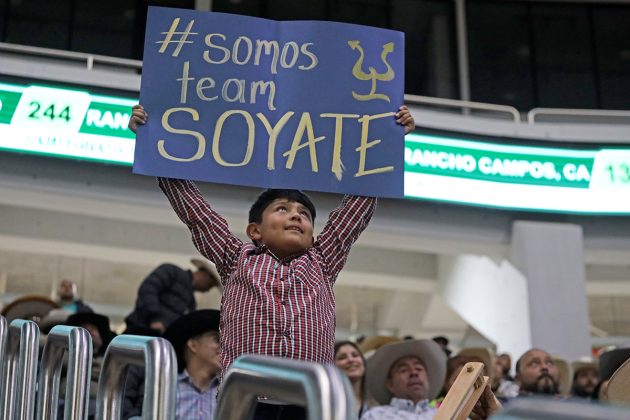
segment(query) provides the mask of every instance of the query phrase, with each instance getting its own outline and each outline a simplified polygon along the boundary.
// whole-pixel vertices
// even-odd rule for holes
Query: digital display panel
[[[593,214],[630,214],[630,148],[568,148],[513,145],[467,140],[445,136],[412,133],[406,137],[405,150],[405,197],[436,200],[460,204],[513,209]]]
[[[500,143],[496,140],[481,141],[440,134],[422,134],[417,132],[406,135],[404,189],[406,198],[438,201],[459,204],[508,209],[586,214],[630,215],[630,147],[601,147],[586,145],[579,148],[571,147],[530,146]],[[38,85],[20,85],[0,83],[0,149],[66,158],[81,159],[128,165],[133,165],[135,136],[127,127],[133,105],[137,103],[137,99],[92,94],[82,90]]]
[[[122,164],[129,164],[133,162],[135,136],[127,127],[133,105],[138,101],[133,99],[90,94],[86,91],[37,85],[22,86],[10,84],[0,83],[0,149],[41,154]]]

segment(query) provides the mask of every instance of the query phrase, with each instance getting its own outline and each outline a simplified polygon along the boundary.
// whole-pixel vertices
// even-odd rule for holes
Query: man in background
[[[75,282],[68,279],[63,279],[60,283],[57,289],[57,295],[58,299],[57,302],[62,309],[72,313],[90,313],[94,312],[91,307],[85,304],[82,300],[77,297],[77,286]]]
[[[597,363],[591,360],[577,361],[572,364],[574,374],[573,379],[571,394],[574,397],[585,398],[590,399],[592,396],[595,389],[599,382],[599,372]]]
[[[150,329],[155,331],[158,335],[163,333],[174,320],[197,309],[194,292],[206,292],[215,287],[220,287],[219,277],[215,270],[207,263],[198,259],[192,259],[191,263],[198,269],[196,271],[186,270],[172,264],[163,264],[159,266],[144,279],[139,288],[134,309],[125,319],[128,331],[133,331]]]
[[[533,348],[524,353],[519,359],[516,364],[516,374],[515,381],[520,387],[520,395],[554,396],[559,394],[560,382],[559,376],[559,371],[550,354],[541,349]]]

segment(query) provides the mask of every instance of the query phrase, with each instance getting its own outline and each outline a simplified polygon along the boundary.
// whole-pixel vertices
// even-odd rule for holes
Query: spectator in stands
[[[172,264],[162,264],[153,271],[144,279],[139,288],[134,309],[125,319],[129,331],[151,329],[155,330],[156,334],[160,334],[177,318],[196,309],[196,303],[194,295],[194,291],[206,292],[215,287],[220,287],[219,277],[211,266],[199,259],[192,259],[191,263],[198,269],[196,271],[186,270]]]
[[[627,360],[630,358],[630,347],[620,347],[622,348],[617,348],[606,351],[599,356],[599,379],[600,381],[593,392],[593,399],[597,400],[606,401],[608,400],[607,389],[609,380],[617,369]]]
[[[519,359],[516,364],[516,373],[515,382],[520,386],[520,395],[557,395],[559,392],[559,372],[550,354],[541,349],[533,348],[524,353]]]
[[[381,346],[368,361],[367,376],[368,386],[377,401],[383,405],[370,409],[362,416],[360,420],[419,420],[432,419],[437,412],[437,408],[430,405],[429,400],[436,397],[443,385],[446,371],[446,357],[439,345],[432,340],[405,340],[400,342]],[[485,419],[501,409],[501,405],[487,385],[470,415],[471,420]]]
[[[316,240],[313,236],[313,225],[316,214],[315,208],[309,197],[299,190],[268,189],[258,196],[250,210],[246,233],[251,242],[244,242],[230,231],[226,222],[205,200],[193,182],[159,177],[158,182],[180,219],[190,228],[194,243],[202,254],[216,264],[226,289],[222,302],[223,320],[221,334],[224,370],[241,354],[254,353],[324,363],[333,363],[335,324],[335,304],[333,287],[353,244],[368,225],[376,205],[376,198],[350,195],[344,197],[340,206],[331,213],[328,221]],[[303,407],[260,403],[255,415],[256,419],[274,419],[283,418],[297,420],[306,416]],[[412,115],[405,106],[401,106],[395,116],[396,122],[404,127],[405,134],[412,131],[415,125]],[[134,132],[139,124],[145,124],[148,116],[141,105],[135,105],[128,126]]]
[[[220,313],[216,310],[199,310],[183,316],[171,323],[162,336],[172,343],[177,355],[178,373],[176,420],[203,419],[213,419],[216,408],[218,381],[218,376],[222,368],[219,338]]]
[[[428,403],[437,396],[443,385],[446,373],[446,356],[442,348],[434,340],[408,340],[381,346],[368,361],[367,368],[367,378],[369,390],[381,406],[370,409],[360,418],[364,420],[397,419],[429,419],[433,417],[437,410]]]
[[[104,357],[107,347],[116,334],[110,330],[109,317],[96,313],[77,313],[69,316],[65,323],[67,325],[85,328],[89,333],[92,339],[93,354],[89,394],[88,418],[94,418],[96,407],[96,396],[98,388],[98,382]],[[61,384],[60,389],[65,391],[65,383]]]
[[[599,381],[599,377],[598,366],[596,362],[592,360],[578,360],[572,364],[573,374],[573,378],[571,391],[571,395],[574,397],[590,399]]]
[[[75,282],[64,278],[59,284],[57,291],[57,295],[58,299],[57,302],[60,308],[72,313],[76,313],[93,312],[93,310],[80,299],[77,296],[77,286]]]
[[[504,365],[500,361],[498,357],[495,357],[493,363],[492,390],[497,397],[502,402],[507,402],[508,399],[516,397],[519,395],[519,386],[512,380],[506,378],[504,372],[505,372]]]
[[[440,396],[437,401],[438,406],[451,388],[465,364],[471,362],[478,362],[486,364],[482,358],[476,355],[465,354],[465,355],[458,354],[457,356],[452,357],[447,360],[446,377]],[[484,376],[489,376],[486,372]]]
[[[365,359],[361,351],[356,344],[350,341],[342,341],[335,344],[334,351],[334,359],[335,365],[347,375],[353,388],[356,404],[355,408],[359,418],[370,408],[379,405],[368,392],[365,378],[366,364]]]
[[[449,343],[449,339],[447,337],[443,336],[435,336],[437,337],[433,337],[433,341],[435,341],[442,349],[445,353],[448,358],[452,354],[452,350],[448,347]]]
[[[503,353],[499,355],[498,356],[498,361],[502,368],[502,377],[507,380],[509,381],[513,381],[514,379],[510,374],[512,361],[511,356],[507,353]]]
[[[122,416],[122,420],[127,420],[136,417],[140,418],[142,412],[144,396],[144,392],[145,370],[144,366],[133,365],[128,368],[125,384],[125,388],[123,397]],[[156,330],[139,328],[131,329],[127,328],[125,334],[145,336],[161,336]]]

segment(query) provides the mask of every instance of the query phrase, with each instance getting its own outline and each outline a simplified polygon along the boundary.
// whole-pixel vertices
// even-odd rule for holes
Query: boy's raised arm
[[[329,280],[334,282],[338,274],[344,266],[351,247],[366,227],[371,219],[376,206],[377,199],[372,197],[346,195],[339,206],[330,213],[328,220],[324,228],[318,237],[315,246],[320,248],[326,267],[326,275]]]
[[[324,228],[317,239],[316,245],[320,248],[326,264],[327,276],[330,281],[335,281],[337,275],[344,266],[351,247],[366,227],[371,219],[376,206],[377,198],[345,195],[339,207],[332,211]],[[403,105],[399,109],[395,116],[396,122],[404,127],[404,133],[407,134],[415,129],[415,122],[408,108]]]
[[[192,235],[193,242],[198,251],[215,264],[221,278],[226,278],[238,255],[243,242],[229,231],[227,221],[211,208],[210,204],[205,201],[195,184],[191,181],[165,178],[158,178],[158,183],[178,216],[188,227]],[[135,133],[138,127],[146,123],[148,115],[141,104],[133,106],[129,126],[130,130]]]
[[[211,208],[210,204],[206,202],[195,184],[191,181],[166,178],[158,178],[158,183],[178,216],[187,226],[191,233],[193,242],[198,251],[215,264],[221,278],[226,278],[237,258],[243,242],[230,231],[226,220]]]

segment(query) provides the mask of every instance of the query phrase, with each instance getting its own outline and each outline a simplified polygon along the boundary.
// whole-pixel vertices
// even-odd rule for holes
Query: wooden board
[[[468,362],[462,369],[438,410],[433,420],[466,420],[488,384],[488,377],[483,376],[484,364],[479,362]]]

